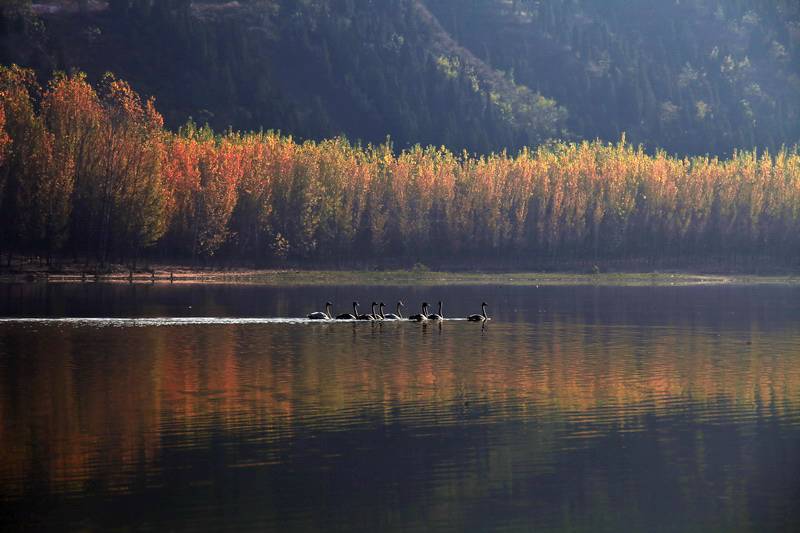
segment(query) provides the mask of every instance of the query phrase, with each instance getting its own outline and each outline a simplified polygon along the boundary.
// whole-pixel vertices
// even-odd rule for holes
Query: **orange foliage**
[[[65,216],[71,221],[71,245],[79,251],[124,255],[157,243],[174,256],[209,257],[222,252],[241,258],[264,260],[287,257],[318,259],[459,257],[575,259],[768,254],[792,260],[800,249],[800,158],[797,148],[773,154],[742,151],[725,161],[710,157],[676,158],[657,151],[653,156],[626,143],[563,143],[523,150],[517,154],[457,155],[442,148],[416,146],[396,154],[389,143],[361,148],[342,138],[302,143],[273,132],[219,135],[191,124],[177,133],[166,132],[152,99],[145,101],[125,82],[107,77],[100,97],[82,75],[54,77],[36,109],[37,89],[31,72],[12,66],[4,69],[0,89],[0,152],[1,176],[16,176],[14,217],[27,220],[30,211],[46,210],[40,220],[60,219],[49,231],[55,237],[64,234]],[[11,247],[39,246],[44,235],[38,230],[15,241],[9,238]],[[52,196],[67,202],[48,202]]]
[[[4,108],[0,105],[0,164],[2,164],[4,160],[7,150],[11,142],[11,140],[5,130],[5,115]],[[3,100],[3,95],[0,93],[0,100]]]

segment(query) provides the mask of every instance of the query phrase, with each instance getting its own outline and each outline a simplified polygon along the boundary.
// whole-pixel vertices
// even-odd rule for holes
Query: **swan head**
[[[404,303],[402,301],[398,301],[398,305],[401,307],[405,307]]]
[[[481,305],[483,307],[487,307],[487,305],[484,301]]]
[[[382,301],[381,303],[380,301],[379,306],[381,308],[385,307],[385,305]]]
[[[331,307],[332,305],[332,303],[328,301],[328,302],[325,303],[326,308],[327,307]]]

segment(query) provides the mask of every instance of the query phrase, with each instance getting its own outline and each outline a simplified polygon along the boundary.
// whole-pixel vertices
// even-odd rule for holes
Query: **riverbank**
[[[103,271],[78,268],[74,266],[51,270],[44,267],[30,266],[24,268],[0,270],[0,282],[23,283],[149,283],[153,284],[210,283],[260,284],[267,285],[442,285],[450,284],[479,285],[616,285],[621,286],[656,285],[791,284],[800,284],[800,276],[793,274],[768,275],[732,274],[713,274],[686,272],[654,272],[590,273],[554,272],[444,272],[421,269],[376,271],[357,270],[239,269],[208,269],[161,265],[155,265],[148,269],[130,270],[121,265],[107,267]]]

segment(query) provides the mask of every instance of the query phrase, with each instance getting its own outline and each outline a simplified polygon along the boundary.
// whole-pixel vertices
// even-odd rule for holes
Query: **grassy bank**
[[[533,272],[449,272],[422,270],[313,270],[205,269],[176,266],[158,265],[146,270],[130,270],[120,265],[108,267],[102,271],[82,269],[78,267],[65,267],[55,270],[30,265],[25,268],[0,270],[0,282],[92,283],[101,282],[130,283],[246,283],[272,285],[435,285],[457,284],[478,285],[595,285],[642,286],[745,284],[800,284],[800,276],[789,274],[763,276],[744,274],[707,274],[687,272],[637,272],[609,273]]]

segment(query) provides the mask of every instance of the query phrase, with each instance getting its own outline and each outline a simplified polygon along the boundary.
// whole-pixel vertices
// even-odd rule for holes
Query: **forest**
[[[313,0],[112,0],[50,1],[8,0],[0,10],[0,65],[19,64],[33,69],[42,85],[56,72],[84,71],[94,84],[110,70],[146,97],[155,96],[167,127],[175,132],[190,118],[217,131],[273,129],[298,140],[324,141],[341,135],[357,143],[379,145],[390,135],[397,150],[430,145],[482,155],[537,147],[550,140],[615,142],[623,136],[652,155],[660,149],[679,156],[708,155],[730,158],[737,149],[768,149],[772,153],[800,142],[800,4],[795,0]]]
[[[167,127],[152,98],[142,98],[128,83],[109,74],[93,85],[83,73],[56,74],[44,87],[39,85],[34,70],[12,65],[0,69],[0,251],[10,261],[13,254],[38,255],[48,260],[70,258],[88,262],[180,260],[203,264],[225,261],[267,266],[296,260],[305,264],[369,265],[459,260],[462,264],[531,266],[546,261],[664,260],[720,257],[730,261],[763,257],[789,266],[800,260],[800,153],[797,148],[735,151],[730,157],[670,155],[661,150],[651,153],[622,139],[616,141],[546,142],[536,147],[478,155],[431,146],[397,149],[389,138],[381,144],[358,144],[341,137],[300,141],[276,131],[220,132],[188,122],[174,132]]]
[[[496,0],[425,0],[449,35],[480,58],[519,83],[554,99],[569,112],[564,126],[578,139],[618,139],[623,132],[635,144],[679,154],[710,154],[728,158],[736,148],[768,148],[774,150],[800,141],[800,3],[795,0]]]
[[[405,148],[419,143],[480,152],[516,149],[565,135],[566,111],[554,101],[506,79],[453,41],[421,3],[406,0],[358,1],[307,1],[196,2],[170,1],[109,2],[109,9],[70,12],[68,1],[60,11],[24,9],[8,10],[0,18],[0,64],[18,64],[33,68],[42,84],[56,71],[85,71],[93,82],[99,82],[108,70],[129,81],[141,94],[156,97],[168,128],[177,129],[190,117],[219,131],[232,127],[237,130],[275,129],[302,139],[322,140],[342,135],[368,143],[379,144],[390,134],[398,147]]]

